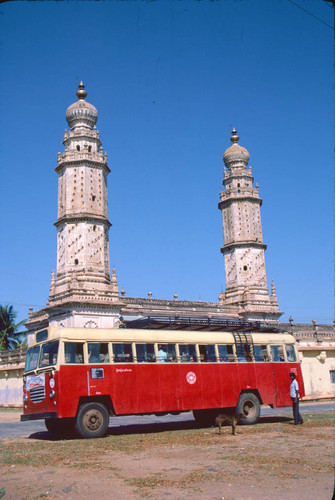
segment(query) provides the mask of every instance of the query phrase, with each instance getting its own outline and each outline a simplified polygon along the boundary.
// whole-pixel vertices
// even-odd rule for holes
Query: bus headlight
[[[23,396],[23,401],[25,404],[28,400],[28,396],[29,395],[25,394]]]
[[[55,395],[55,391],[53,390],[51,390],[49,394],[50,399],[53,399]]]

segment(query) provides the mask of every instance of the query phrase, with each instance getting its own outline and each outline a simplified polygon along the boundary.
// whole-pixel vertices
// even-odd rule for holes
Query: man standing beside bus
[[[291,372],[290,375],[291,382],[290,387],[290,394],[292,402],[293,410],[294,421],[294,425],[303,424],[303,419],[300,414],[299,409],[299,388],[298,384],[296,380],[296,376],[295,374]]]

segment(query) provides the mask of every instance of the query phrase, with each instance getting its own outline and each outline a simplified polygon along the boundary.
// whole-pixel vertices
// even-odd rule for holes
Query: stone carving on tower
[[[107,154],[103,152],[98,130],[96,126],[98,115],[96,108],[85,100],[87,94],[81,81],[77,93],[78,101],[68,107],[66,117],[70,130],[65,130],[63,143],[66,151],[58,154],[58,164],[55,170],[58,175],[58,217],[55,225],[57,229],[57,268],[56,277],[52,275],[50,291],[50,303],[64,299],[78,292],[82,300],[87,298],[107,295],[111,297],[110,293],[116,289],[115,284],[116,276],[114,271],[113,286],[111,282],[109,259],[109,229],[111,225],[108,219],[107,198],[107,177],[110,171],[107,164]]]
[[[237,306],[241,315],[247,319],[257,319],[277,320],[282,313],[279,310],[274,285],[272,283],[272,296],[268,293],[264,253],[266,246],[263,242],[260,209],[262,201],[259,195],[258,183],[254,188],[251,166],[248,169],[249,152],[238,144],[239,138],[234,128],[231,139],[233,144],[224,152],[223,159],[226,168],[223,183],[225,190],[220,193],[219,209],[222,213],[224,236],[224,245],[221,251],[224,257],[226,281],[226,292],[220,294],[219,300],[223,305]]]

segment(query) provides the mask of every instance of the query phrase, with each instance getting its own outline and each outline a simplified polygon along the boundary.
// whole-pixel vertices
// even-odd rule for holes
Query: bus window
[[[297,360],[294,345],[286,345],[286,349],[287,361],[290,362],[296,362]]]
[[[267,346],[265,345],[254,345],[254,353],[255,361],[258,362],[266,362],[268,359],[267,350]]]
[[[272,361],[277,362],[283,362],[285,361],[284,356],[284,350],[283,346],[278,346],[270,345],[271,349]]]
[[[158,361],[161,362],[175,362],[177,361],[176,352],[176,348],[175,344],[158,344]]]
[[[109,361],[108,347],[108,343],[88,343],[88,362],[91,363],[108,363]]]
[[[132,345],[131,343],[123,343],[121,344],[113,344],[113,349],[114,361],[115,363],[126,362],[133,362]]]
[[[197,362],[196,347],[194,344],[179,344],[180,360],[182,362]]]
[[[65,363],[68,364],[80,364],[84,362],[83,349],[83,343],[69,342],[65,342]]]
[[[219,359],[220,362],[231,362],[235,361],[235,358],[232,345],[218,345]]]
[[[38,360],[40,348],[40,346],[35,346],[34,348],[28,349],[25,366],[25,372],[36,369],[37,367]]]
[[[199,345],[200,359],[201,362],[216,362],[215,346],[213,345]]]
[[[155,362],[156,358],[154,348],[154,344],[136,344],[136,350],[137,362],[141,363],[142,362]]]
[[[57,363],[58,350],[59,345],[59,341],[53,341],[55,342],[50,342],[43,345],[42,345],[41,349],[41,353],[39,363],[39,367],[45,367],[49,366],[54,365]]]

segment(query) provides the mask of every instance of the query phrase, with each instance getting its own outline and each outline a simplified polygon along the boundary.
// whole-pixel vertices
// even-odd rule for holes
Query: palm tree
[[[22,337],[24,337],[24,332],[17,332],[18,328],[27,320],[24,320],[16,324],[15,321],[17,314],[14,310],[13,306],[5,305],[0,305],[0,351],[18,348],[23,346]]]

